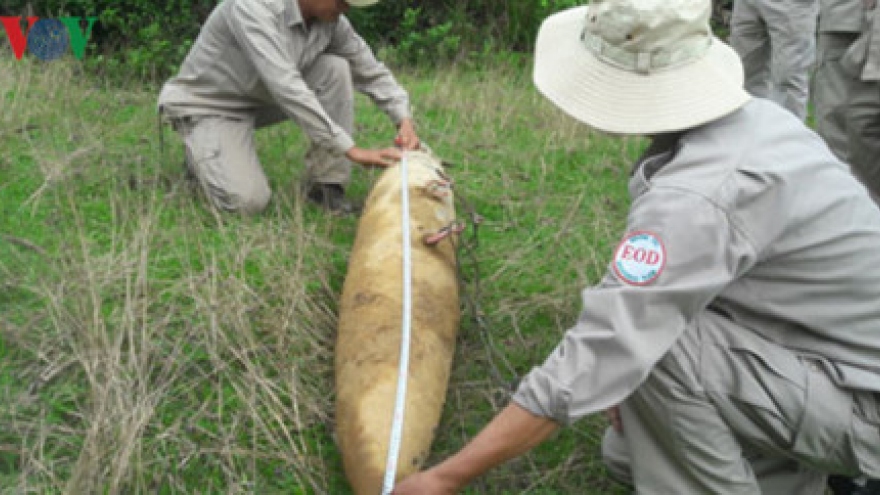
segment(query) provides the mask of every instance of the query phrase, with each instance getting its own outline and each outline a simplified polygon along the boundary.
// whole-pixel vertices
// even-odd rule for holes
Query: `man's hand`
[[[416,494],[425,495],[448,495],[458,493],[474,479],[501,463],[525,453],[543,441],[558,429],[558,425],[551,419],[534,415],[517,404],[512,402],[489,423],[475,438],[456,454],[426,471],[408,477],[399,484],[391,494],[396,495]]]
[[[398,127],[398,132],[394,142],[396,145],[405,150],[415,150],[420,148],[420,141],[416,133],[413,121],[409,118],[405,118],[400,123]]]
[[[393,165],[401,159],[402,155],[401,150],[394,148],[370,149],[352,147],[345,154],[348,159],[366,167],[388,167]]]

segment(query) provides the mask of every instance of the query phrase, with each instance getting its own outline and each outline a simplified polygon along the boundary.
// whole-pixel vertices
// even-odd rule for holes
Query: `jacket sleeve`
[[[380,109],[388,115],[392,122],[396,125],[403,119],[411,116],[409,97],[404,88],[400,86],[390,71],[385,65],[378,61],[366,42],[355,31],[347,18],[341,16],[334,31],[333,38],[331,42],[331,51],[341,56],[349,61],[355,87],[360,91],[368,95]]]
[[[756,254],[749,240],[723,210],[707,199],[691,192],[668,188],[656,187],[633,202],[627,222],[627,231],[615,253],[608,271],[600,284],[583,292],[583,310],[575,326],[568,330],[559,344],[542,366],[535,367],[524,379],[512,400],[535,414],[551,418],[562,424],[568,424],[586,415],[603,410],[620,403],[642,383],[658,360],[667,352],[690,323],[729,283],[755,264]],[[655,248],[645,248],[656,240]]]
[[[295,121],[314,143],[342,154],[355,145],[353,139],[327,115],[314,92],[307,86],[296,64],[295,55],[283,46],[278,26],[277,14],[271,11],[269,7],[261,2],[238,2],[233,9],[230,21],[230,29],[244,52],[250,59],[261,80],[272,97],[289,118]]]

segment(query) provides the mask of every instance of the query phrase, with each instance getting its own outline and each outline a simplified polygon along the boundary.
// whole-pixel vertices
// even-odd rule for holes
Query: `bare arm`
[[[468,444],[456,454],[430,469],[407,478],[397,485],[392,493],[396,495],[443,495],[456,493],[476,478],[493,468],[528,451],[542,442],[558,429],[558,424],[550,419],[534,415],[515,403],[511,403],[500,413]]]

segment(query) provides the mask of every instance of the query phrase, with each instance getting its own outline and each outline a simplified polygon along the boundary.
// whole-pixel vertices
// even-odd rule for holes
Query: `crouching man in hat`
[[[177,75],[165,83],[159,98],[159,109],[184,140],[189,173],[195,176],[214,205],[223,210],[257,213],[265,208],[272,194],[254,147],[254,129],[292,119],[305,133],[312,143],[305,156],[306,170],[304,184],[308,199],[334,212],[347,213],[353,209],[343,194],[351,172],[351,161],[367,166],[387,166],[401,156],[395,147],[380,149],[357,148],[352,136],[354,128],[354,88],[368,95],[391,119],[397,127],[396,143],[404,149],[419,148],[419,140],[410,114],[408,94],[378,60],[344,15],[350,6],[363,7],[379,0],[225,0],[211,13]]]
[[[393,492],[397,495],[454,494],[485,471],[538,445],[560,427],[592,413],[609,410],[613,421],[603,440],[603,455],[611,475],[632,485],[638,494],[677,495],[702,494],[823,494],[829,472],[877,478],[880,474],[880,213],[852,174],[800,120],[777,105],[745,94],[739,57],[709,32],[710,0],[593,0],[589,5],[558,13],[544,21],[537,38],[534,77],[537,88],[553,103],[581,122],[608,133],[651,136],[652,144],[635,166],[629,184],[632,201],[625,228],[602,283],[583,292],[583,313],[547,360],[524,378],[512,400],[466,447],[440,464],[401,481]]]

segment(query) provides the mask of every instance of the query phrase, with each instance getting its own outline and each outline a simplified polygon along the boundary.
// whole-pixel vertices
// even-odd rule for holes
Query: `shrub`
[[[404,2],[387,0],[367,9],[351,9],[349,16],[358,30],[376,49],[387,48],[386,53],[398,62],[406,64],[435,64],[466,60],[483,60],[494,55],[506,57],[510,52],[530,54],[542,19],[553,13],[585,2],[581,0],[486,0],[479,2],[455,2],[448,0],[412,0]],[[184,58],[204,21],[219,0],[39,0],[0,0],[0,15],[36,15],[41,17],[78,16],[94,16],[98,18],[87,52],[91,71],[99,70],[128,79],[160,81],[172,73]],[[729,15],[730,0],[714,0],[713,20],[723,38],[726,32],[725,20]]]
[[[0,15],[35,15],[39,17],[53,17],[70,16],[98,18],[88,45],[86,62],[92,68],[110,70],[114,76],[123,75],[127,78],[150,79],[167,75],[180,63],[198,32],[201,24],[216,4],[217,0],[43,0],[36,3],[24,0],[3,0],[0,4]]]

